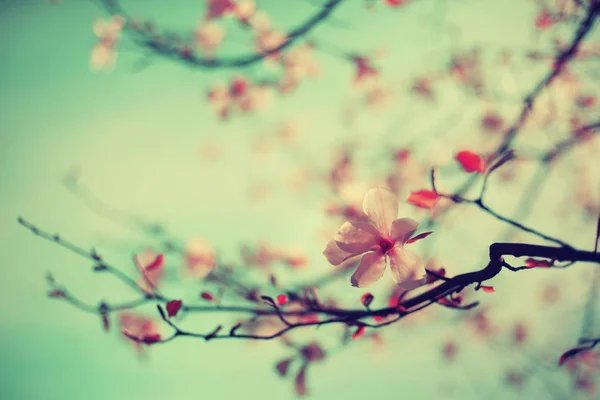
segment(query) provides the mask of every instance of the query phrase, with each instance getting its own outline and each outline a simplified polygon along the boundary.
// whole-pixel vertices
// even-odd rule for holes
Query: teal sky
[[[330,195],[316,183],[300,194],[286,188],[286,178],[304,164],[323,169],[329,164],[336,145],[349,141],[359,143],[363,177],[373,177],[386,168],[383,152],[441,130],[443,135],[424,141],[417,151],[423,159],[435,162],[441,149],[452,155],[457,148],[471,143],[486,148],[471,132],[487,105],[455,88],[442,86],[434,106],[417,103],[407,90],[415,76],[448,64],[448,50],[483,43],[487,66],[503,48],[520,54],[535,48],[550,50],[549,40],[534,31],[535,2],[520,0],[417,1],[405,9],[365,11],[362,1],[350,0],[309,37],[333,47],[363,54],[384,48],[387,56],[376,64],[395,95],[386,110],[357,110],[351,127],[341,121],[343,108],[356,103],[352,65],[330,54],[316,53],[324,73],[318,80],[307,82],[291,95],[277,98],[269,108],[255,115],[220,122],[204,99],[209,84],[237,73],[262,74],[262,65],[243,71],[206,71],[187,68],[157,57],[147,69],[133,73],[134,66],[145,54],[123,39],[114,72],[91,73],[88,67],[89,52],[96,41],[90,23],[104,14],[90,2],[65,0],[55,5],[39,0],[15,1],[0,4],[0,302],[0,357],[4,362],[0,382],[2,399],[200,399],[293,399],[292,382],[276,377],[273,365],[290,353],[278,343],[206,342],[183,339],[150,349],[150,358],[141,361],[115,331],[104,333],[97,318],[47,298],[44,276],[49,271],[73,293],[91,302],[128,299],[129,292],[111,279],[92,274],[90,263],[27,232],[16,223],[17,215],[85,247],[95,246],[105,257],[132,274],[130,255],[151,243],[130,230],[92,213],[61,184],[62,177],[74,167],[80,168],[82,179],[108,204],[164,224],[179,237],[203,236],[212,242],[226,261],[234,262],[239,244],[262,242],[302,247],[312,264],[302,279],[330,270],[322,255],[324,230],[336,227],[322,211]],[[477,340],[455,322],[461,317],[448,310],[435,310],[435,321],[394,326],[384,333],[385,347],[377,348],[368,341],[355,343],[309,369],[308,385],[313,399],[417,398],[488,399],[520,398],[518,392],[507,393],[501,375],[507,362],[528,363],[528,354],[548,354],[549,360],[576,341],[591,267],[582,264],[581,270],[502,276],[493,282],[497,293],[488,296],[500,324],[523,319],[535,326],[538,343],[524,352],[506,352],[502,343],[488,344]],[[594,222],[579,215],[558,213],[571,197],[556,188],[572,187],[575,169],[589,153],[576,153],[552,176],[528,221],[543,231],[566,238],[585,249],[592,245]],[[436,231],[436,247],[453,273],[465,272],[485,254],[486,246],[505,231],[503,225],[466,209]],[[529,66],[518,60],[515,70],[491,69],[489,76],[506,100],[495,106],[512,122],[522,97],[546,71],[546,65]],[[183,30],[194,26],[203,13],[202,1],[123,0],[133,13],[153,17],[161,25]],[[259,4],[283,30],[310,16],[316,2],[263,0]],[[297,124],[300,139],[295,147],[275,142],[269,155],[260,159],[252,149],[257,136],[270,135],[290,120]],[[533,169],[526,165],[511,192],[501,187],[490,187],[490,203],[509,215],[518,203],[511,194],[527,188]],[[564,286],[565,303],[538,313],[538,294],[542,285],[559,282]],[[439,348],[446,339],[469,341],[456,364],[444,363]],[[201,158],[201,148],[212,143],[220,147],[224,156],[215,162]],[[352,301],[362,294],[346,283],[334,287],[334,295]],[[249,194],[260,183],[269,187],[265,201],[253,201]],[[548,388],[539,380],[521,398],[536,398]],[[403,204],[400,213],[423,220],[425,213]],[[198,322],[206,329],[228,319],[211,316]],[[241,46],[251,43],[242,31],[233,33],[231,40]],[[525,146],[548,143],[533,134],[523,140]],[[316,336],[328,340],[340,331],[323,329]],[[372,292],[384,294],[390,282],[379,282]],[[600,164],[589,162],[590,176],[599,176]],[[447,32],[460,26],[460,35],[453,41]],[[548,324],[560,320],[560,335]],[[564,384],[552,369],[544,374]],[[560,125],[549,132],[551,138],[561,134]],[[459,174],[455,170],[447,178],[450,185]],[[475,232],[469,227],[478,224],[486,228]],[[598,85],[589,85],[590,92],[598,94]],[[225,51],[238,51],[235,44]]]

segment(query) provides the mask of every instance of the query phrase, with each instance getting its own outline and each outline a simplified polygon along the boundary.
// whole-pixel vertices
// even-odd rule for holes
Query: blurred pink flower
[[[139,284],[142,289],[148,293],[154,293],[157,287],[164,276],[164,255],[151,250],[146,250],[141,253],[135,254],[133,258],[136,266],[142,277]]]
[[[94,20],[92,27],[94,32],[99,40],[93,48],[90,56],[89,65],[90,69],[95,72],[104,69],[110,70],[114,67],[116,59],[116,46],[120,39],[121,31],[126,21],[122,16],[116,15],[108,20]]]
[[[397,219],[398,209],[398,201],[392,192],[383,188],[373,188],[366,193],[363,203],[363,210],[368,218],[368,222],[353,221],[344,223],[335,236],[328,244],[323,253],[331,264],[338,265],[352,257],[362,256],[361,261],[351,279],[352,286],[359,287],[366,287],[380,279],[389,263],[393,279],[397,285],[407,290],[411,290],[426,284],[426,274],[423,262],[419,257],[404,247],[418,227],[418,223],[410,218]]]
[[[201,238],[192,238],[187,243],[185,255],[185,264],[187,268],[187,273],[194,278],[203,279],[209,275],[216,266],[216,253],[210,242],[207,241]]]

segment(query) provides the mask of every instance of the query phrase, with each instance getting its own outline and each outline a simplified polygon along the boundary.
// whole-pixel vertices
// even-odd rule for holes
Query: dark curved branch
[[[571,247],[553,247],[513,243],[493,243],[489,249],[489,264],[481,270],[463,274],[450,278],[445,278],[441,284],[421,294],[403,301],[396,306],[373,310],[368,307],[362,310],[350,309],[324,308],[317,302],[303,301],[304,309],[290,312],[279,306],[269,297],[263,297],[271,308],[266,310],[263,308],[225,307],[218,305],[210,307],[187,305],[182,308],[187,312],[226,312],[235,313],[246,312],[257,316],[277,316],[286,326],[274,334],[264,336],[248,334],[237,334],[233,328],[229,334],[219,334],[222,326],[207,334],[194,333],[182,330],[169,320],[168,324],[176,331],[172,336],[162,339],[153,338],[151,343],[166,343],[180,336],[184,336],[202,338],[206,340],[232,338],[263,340],[274,339],[293,329],[310,326],[319,326],[337,323],[375,328],[386,326],[438,302],[444,298],[460,291],[473,283],[480,287],[482,282],[492,279],[502,271],[503,267],[515,271],[523,269],[512,267],[501,258],[506,255],[517,257],[527,256],[548,258],[555,261],[584,262],[600,263],[600,253],[577,250]],[[37,236],[53,242],[81,256],[97,263],[95,270],[111,272],[144,296],[140,299],[112,306],[102,301],[98,307],[84,303],[62,290],[54,290],[50,296],[63,299],[79,309],[104,316],[112,312],[137,307],[151,302],[162,303],[169,300],[158,294],[148,294],[136,282],[102,260],[94,251],[90,252],[63,240],[57,235],[50,234],[19,218],[18,222]],[[285,317],[302,315],[325,316],[325,319],[296,323],[289,322]],[[361,320],[376,317],[387,318],[393,318],[378,324],[369,324]],[[128,336],[132,340],[148,344],[148,339]],[[468,309],[477,304],[464,307],[451,307],[458,309]],[[166,320],[164,313],[158,304],[162,318]]]

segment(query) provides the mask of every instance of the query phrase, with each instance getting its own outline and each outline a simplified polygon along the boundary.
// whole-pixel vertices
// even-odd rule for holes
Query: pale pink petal
[[[89,63],[90,71],[97,72],[103,69],[111,69],[114,67],[115,61],[116,56],[114,50],[108,46],[98,43],[100,44],[96,44],[92,50],[90,57]]]
[[[94,33],[95,33],[97,37],[102,38],[106,35],[108,24],[105,20],[98,18],[99,19],[95,19],[92,23],[92,29]]]
[[[355,287],[366,287],[372,284],[381,278],[386,268],[386,264],[385,255],[378,252],[370,252],[363,256],[359,265],[351,278],[351,284]]]
[[[374,226],[368,223],[362,222],[345,222],[336,234],[334,240],[340,249],[349,253],[356,254],[363,253],[380,242],[380,234]]]
[[[394,242],[404,244],[406,243],[418,228],[418,222],[410,218],[400,218],[402,219],[397,219],[392,222],[391,231],[391,238]]]
[[[339,265],[354,255],[354,254],[345,251],[339,248],[339,247],[333,239],[327,245],[326,249],[323,252],[329,263],[333,265]]]
[[[417,255],[410,251],[400,246],[396,246],[393,251],[388,253],[390,260],[390,268],[392,273],[392,277],[395,283],[400,287],[406,290],[411,290],[420,287],[426,283],[426,273],[423,262]]]
[[[378,229],[384,237],[388,237],[390,233],[390,229],[393,221],[397,218],[398,210],[398,202],[396,196],[388,189],[378,187],[370,190],[366,194],[363,203],[363,210],[370,220]]]

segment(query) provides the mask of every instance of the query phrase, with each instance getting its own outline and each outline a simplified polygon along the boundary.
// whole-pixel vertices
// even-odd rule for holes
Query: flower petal
[[[406,290],[412,290],[426,284],[426,273],[423,262],[416,254],[399,246],[396,246],[393,251],[388,253],[390,260],[390,267],[394,281],[400,287]]]
[[[339,247],[334,240],[328,242],[326,249],[323,252],[329,263],[333,265],[339,265],[346,260],[355,255],[345,251],[339,248]]]
[[[359,254],[368,250],[380,241],[380,235],[376,228],[371,224],[363,222],[345,222],[335,236],[334,239],[337,245],[342,250],[354,254]]]
[[[359,265],[351,278],[351,284],[355,287],[367,287],[381,278],[385,270],[386,266],[385,255],[378,252],[370,252],[363,256]]]
[[[365,196],[363,203],[363,210],[370,220],[377,228],[383,237],[388,237],[392,223],[397,217],[398,213],[398,201],[395,195],[388,189],[378,187],[368,191]]]
[[[391,227],[391,238],[394,242],[404,244],[406,243],[418,228],[418,222],[411,218],[401,218],[393,221]]]

